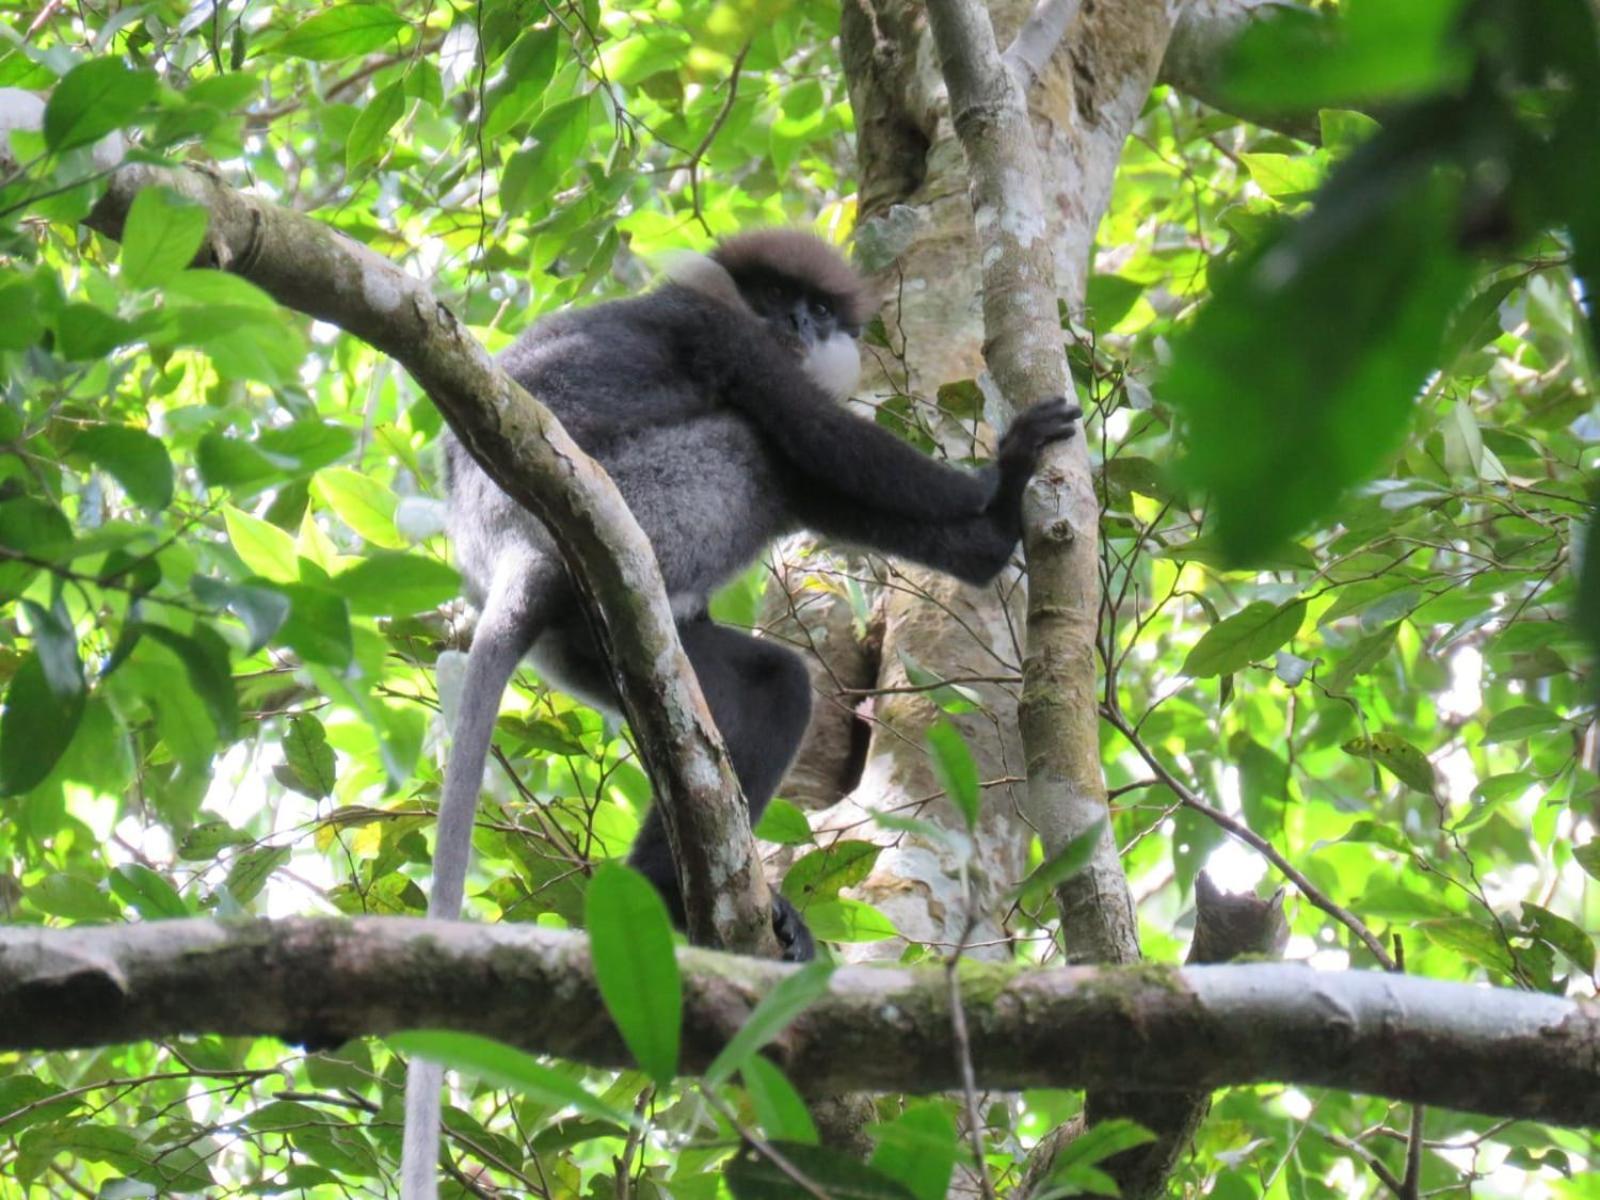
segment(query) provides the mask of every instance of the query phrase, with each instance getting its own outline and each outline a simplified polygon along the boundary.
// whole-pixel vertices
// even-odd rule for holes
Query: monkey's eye
[[[832,316],[832,307],[828,301],[821,299],[816,299],[811,301],[810,305],[813,316],[820,318],[826,318]]]

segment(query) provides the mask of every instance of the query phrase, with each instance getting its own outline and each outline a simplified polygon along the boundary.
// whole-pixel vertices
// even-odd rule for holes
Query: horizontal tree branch
[[[650,774],[678,864],[691,934],[700,943],[777,953],[768,915],[768,896],[736,778],[678,638],[653,551],[622,497],[603,470],[574,443],[551,413],[506,375],[445,306],[395,264],[316,220],[234,190],[208,172],[131,163],[116,170],[86,224],[118,239],[134,196],[145,187],[161,186],[207,208],[210,221],[200,266],[217,266],[246,278],[292,309],[334,324],[394,358],[412,374],[472,455],[500,487],[544,521],[600,623],[632,727]]]
[[[1270,1081],[1331,1087],[1470,1111],[1571,1125],[1600,1125],[1600,1004],[1547,995],[1364,971],[1320,972],[1304,966],[1262,963],[1230,966],[1032,969],[970,964],[963,991],[976,1081],[983,1088],[1078,1087],[1182,1091]],[[395,918],[221,922],[201,919],[62,929],[0,927],[0,1050],[63,1049],[194,1034],[269,1036],[318,1044],[412,1028],[445,1028],[482,1034],[534,1051],[605,1067],[631,1065],[598,993],[584,936],[525,925],[484,925]],[[775,1052],[796,1082],[810,1091],[870,1090],[932,1092],[960,1087],[956,1057],[950,1053],[950,992],[943,968],[863,966],[835,970],[828,992],[781,1037]],[[792,966],[687,948],[678,953],[684,980],[683,1070],[701,1072],[761,998]]]

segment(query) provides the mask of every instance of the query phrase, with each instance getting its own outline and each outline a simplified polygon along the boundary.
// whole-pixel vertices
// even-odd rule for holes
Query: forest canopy
[[[813,1095],[800,1074],[871,1051],[797,1024],[786,1075],[783,1030],[828,1001],[832,967],[737,969],[623,932],[652,901],[618,865],[651,802],[651,764],[627,726],[520,672],[502,707],[474,841],[467,915],[520,941],[534,977],[612,1023],[567,1053],[529,1054],[459,1033],[344,1039],[240,1036],[244,1021],[154,1041],[4,1041],[0,1056],[0,1196],[394,1195],[405,1060],[424,1050],[460,1069],[446,1105],[447,1195],[700,1197],[1168,1194],[1219,1196],[1600,1195],[1593,1132],[1493,1113],[1495,1079],[1473,1075],[1451,1106],[1386,1099],[1384,1067],[1431,1057],[1411,1026],[1343,1087],[1270,1080],[1188,1097],[1169,1163],[1136,1187],[1122,1168],[1150,1136],[1116,1107],[972,1055],[1017,973],[1086,961],[1067,891],[1107,831],[1130,903],[1133,959],[1205,962],[1204,906],[1219,892],[1273,896],[1254,952],[1341,980],[1350,968],[1478,985],[1496,1014],[1568,999],[1594,1023],[1600,860],[1593,653],[1600,641],[1595,282],[1600,276],[1600,38],[1587,0],[1347,0],[1310,9],[1241,2],[1191,6],[1226,37],[1121,6],[993,5],[1000,47],[1065,11],[1050,63],[1007,57],[1033,108],[1064,352],[1094,495],[1096,606],[1074,635],[1097,682],[1079,704],[1105,821],[1066,834],[1039,808],[1047,774],[1018,725],[1039,700],[1021,564],[981,597],[894,564],[793,538],[715,598],[713,616],[808,653],[819,725],[757,832],[771,883],[800,908],[833,964],[885,961],[926,968],[963,1018],[934,1049],[955,1077],[861,1098]],[[856,411],[950,462],[984,463],[1013,406],[979,299],[992,262],[967,196],[983,194],[920,5],[897,0],[675,1],[0,3],[0,1013],[17,1013],[6,951],[31,934],[152,934],[173,918],[420,917],[425,911],[434,817],[472,622],[444,533],[440,408],[389,353],[282,300],[224,247],[206,188],[297,214],[394,264],[493,352],[545,315],[646,288],[672,256],[748,227],[795,224],[852,251],[885,307],[863,334],[868,377]],[[721,1052],[696,1023],[724,984],[755,1012]],[[107,227],[118,166],[202,181],[141,190]],[[1263,1020],[1258,1034],[1336,1058],[1327,1042]],[[1428,1069],[1447,1080],[1461,1048],[1441,1036]],[[1153,1021],[1168,976],[1137,977]],[[985,1066],[1028,1085],[986,1087]],[[1256,961],[1259,980],[1303,978]]]

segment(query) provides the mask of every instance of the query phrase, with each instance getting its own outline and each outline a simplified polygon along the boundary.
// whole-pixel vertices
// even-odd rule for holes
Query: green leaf
[[[91,304],[74,301],[63,306],[56,320],[57,348],[62,357],[70,361],[86,361],[104,358],[113,350],[135,338],[135,331],[131,324]]]
[[[1583,870],[1593,878],[1600,881],[1600,839],[1592,839],[1582,845],[1573,848],[1573,856]]]
[[[290,861],[292,846],[256,846],[239,855],[233,860],[225,880],[225,885],[234,902],[242,906],[249,903],[261,892],[274,870]]]
[[[0,546],[50,562],[69,552],[74,542],[72,527],[58,507],[34,497],[19,496],[8,500],[0,500]],[[13,598],[25,588],[39,570],[38,566],[20,561],[8,562],[0,557],[0,597]]]
[[[184,635],[163,626],[145,623],[138,627],[142,634],[164,645],[182,661],[194,692],[204,706],[221,740],[231,740],[236,730],[238,714],[237,700],[226,643],[208,625],[196,623],[192,635]]]
[[[1495,714],[1487,723],[1481,743],[1487,745],[1502,742],[1524,740],[1531,736],[1559,731],[1568,728],[1566,720],[1553,710],[1539,705],[1525,705],[1508,709]]]
[[[391,1046],[477,1078],[492,1085],[513,1089],[552,1109],[573,1108],[589,1116],[618,1125],[631,1127],[635,1122],[631,1116],[613,1108],[562,1073],[538,1062],[534,1057],[504,1044],[484,1037],[441,1030],[421,1030],[392,1034],[384,1040]]]
[[[806,919],[815,937],[825,941],[845,943],[864,943],[886,940],[901,935],[887,916],[872,906],[863,902],[842,897],[809,906],[806,912]]]
[[[75,921],[111,921],[121,917],[121,908],[91,880],[80,875],[66,872],[58,872],[46,876],[36,884],[28,888],[25,894],[30,904],[41,912]]]
[[[1085,306],[1095,328],[1102,331],[1112,329],[1128,314],[1146,289],[1146,285],[1136,280],[1117,275],[1095,273],[1088,282]]]
[[[0,713],[0,795],[12,795],[28,791],[46,778],[69,745],[84,713],[86,695],[75,635],[69,623],[28,602],[27,607],[33,629],[34,647],[18,665],[6,692],[4,711]]]
[[[871,1167],[901,1182],[919,1200],[945,1200],[955,1164],[962,1153],[955,1122],[946,1104],[936,1101],[923,1101],[911,1104],[892,1122],[872,1129],[878,1144],[870,1160]]]
[[[1471,961],[1504,976],[1514,976],[1515,964],[1500,934],[1486,925],[1465,917],[1451,917],[1417,922],[1416,927],[1433,944],[1464,956]]]
[[[954,715],[975,711],[982,707],[982,697],[973,688],[948,682],[942,677],[922,666],[909,651],[902,647],[896,652],[907,675],[908,682],[917,687],[925,689],[925,696],[946,713]]]
[[[773,798],[753,831],[756,838],[781,845],[807,845],[813,841],[812,831],[803,811],[793,804],[781,798]]]
[[[305,584],[288,584],[281,589],[290,601],[290,614],[278,633],[278,640],[308,662],[320,664],[341,670],[350,664],[353,654],[353,641],[347,604],[342,597],[327,589]]]
[[[1156,1136],[1135,1121],[1124,1118],[1114,1118],[1091,1125],[1081,1136],[1069,1141],[1058,1155],[1049,1177],[1050,1185],[1071,1187],[1081,1191],[1099,1191],[1098,1182],[1110,1179],[1095,1166],[1115,1154],[1154,1141]],[[1114,1183],[1109,1194],[1117,1194]]]
[[[246,652],[253,654],[268,642],[287,620],[291,606],[289,598],[277,589],[246,584],[236,585],[198,575],[191,578],[190,585],[198,598],[207,605],[226,608],[244,624],[249,638]]]
[[[1435,794],[1435,779],[1433,766],[1424,753],[1401,736],[1390,732],[1379,732],[1367,737],[1359,737],[1342,744],[1341,749],[1347,754],[1376,762],[1413,789],[1431,796]]]
[[[168,879],[142,864],[130,863],[116,867],[111,873],[108,880],[112,894],[139,913],[144,919],[179,918],[194,914]]]
[[[398,553],[379,553],[363,559],[334,578],[331,585],[349,602],[352,613],[363,615],[401,616],[433,610],[460,593],[460,576],[454,569],[439,561],[422,555]]]
[[[566,1118],[540,1131],[532,1140],[530,1147],[535,1154],[547,1154],[559,1152],[595,1139],[604,1138],[625,1139],[629,1133],[627,1129],[613,1122]]]
[[[334,467],[319,471],[313,482],[314,491],[350,528],[370,543],[387,549],[404,549],[405,541],[395,529],[393,519],[398,501],[392,492],[377,480],[350,469]]]
[[[501,79],[488,89],[482,135],[487,143],[497,142],[541,100],[554,73],[560,47],[559,29],[553,24],[530,29],[522,34],[507,53]]]
[[[949,799],[963,816],[968,830],[974,829],[978,820],[980,803],[979,781],[977,768],[963,737],[953,725],[942,721],[930,727],[925,736],[932,755],[933,770]]]
[[[354,172],[368,161],[378,156],[390,130],[404,115],[406,104],[403,82],[398,80],[383,87],[360,111],[350,133],[345,147],[347,171]]]
[[[331,7],[297,24],[279,39],[264,48],[269,52],[316,61],[329,61],[366,53],[391,43],[408,24],[402,14],[387,6],[355,3]]]
[[[44,322],[35,308],[35,289],[29,281],[22,279],[12,279],[0,284],[0,312],[5,312],[9,318],[0,325],[0,350],[24,350],[38,342],[45,328]]]
[[[1355,678],[1366,674],[1391,655],[1399,632],[1400,622],[1395,622],[1361,639],[1343,655],[1334,671],[1328,677],[1326,685],[1328,690],[1335,694],[1342,693]]]
[[[102,696],[91,696],[87,701],[72,741],[45,782],[47,788],[56,782],[73,782],[104,796],[123,796],[135,777],[131,739],[108,701]]]
[[[173,467],[165,445],[157,438],[144,430],[131,427],[105,425],[89,428],[73,442],[73,451],[83,454],[117,480],[135,503],[154,511],[166,508],[172,500],[174,487]]]
[[[1398,853],[1409,855],[1411,851],[1410,842],[1400,830],[1387,823],[1363,819],[1358,821],[1347,830],[1339,841],[1377,844]]]
[[[1382,125],[1369,115],[1354,110],[1334,108],[1323,108],[1318,113],[1318,122],[1322,148],[1338,157],[1342,157],[1381,131]]]
[[[1577,924],[1539,905],[1524,900],[1522,907],[1524,921],[1537,937],[1559,951],[1584,973],[1593,976],[1596,965],[1596,949],[1593,939]]]
[[[616,84],[631,85],[661,71],[677,69],[684,60],[692,45],[690,35],[683,30],[658,23],[640,23],[631,35],[608,42],[602,56],[606,76]]]
[[[214,309],[252,309],[264,316],[278,316],[279,310],[276,301],[260,287],[237,275],[216,269],[194,268],[183,271],[169,280],[163,294],[167,301],[175,304]],[[285,428],[262,431],[263,441],[305,424],[320,425],[320,422],[297,422]]]
[[[781,979],[757,1004],[740,1028],[717,1055],[706,1071],[705,1078],[712,1083],[721,1083],[746,1066],[757,1052],[780,1034],[808,1007],[827,992],[833,969],[832,964],[814,962]]]
[[[531,147],[511,155],[502,175],[500,200],[504,212],[519,213],[532,197],[546,195],[556,188],[586,146],[589,134],[589,95],[583,95],[547,107],[534,123],[529,134]]]
[[[177,852],[179,859],[186,861],[210,862],[214,860],[222,849],[231,846],[248,844],[253,840],[249,835],[221,820],[210,820],[194,825],[179,842]]]
[[[845,840],[819,848],[797,860],[786,873],[781,886],[781,892],[803,910],[815,902],[834,898],[841,889],[859,884],[866,878],[881,852],[881,847],[865,841]]]
[[[122,238],[121,268],[124,279],[134,288],[149,288],[165,283],[189,266],[201,248],[208,225],[208,213],[205,208],[164,188],[149,186],[138,193],[130,206]]]
[[[224,523],[234,550],[252,572],[277,582],[289,582],[299,579],[299,561],[293,539],[281,529],[230,505],[224,505],[223,510]]]
[[[800,1189],[789,1172],[753,1147],[744,1147],[724,1168],[723,1179],[735,1200],[796,1200],[797,1195],[825,1195],[831,1200],[917,1200],[916,1196],[900,1182],[838,1150],[792,1142],[776,1141],[769,1144],[790,1170],[798,1171],[810,1187]]]
[[[1042,901],[1047,893],[1078,874],[1089,865],[1105,832],[1106,824],[1105,818],[1101,817],[1069,841],[1012,890],[1008,899],[1032,906]]]
[[[1455,246],[1453,230],[1460,225],[1454,183],[1425,169],[1448,130],[1436,129],[1421,115],[1393,123],[1342,165],[1321,192],[1315,210],[1213,275],[1214,296],[1175,345],[1162,396],[1183,415],[1187,429],[1180,481],[1213,497],[1218,537],[1230,563],[1256,562],[1327,510],[1348,487],[1368,477],[1394,446],[1413,414],[1415,397],[1437,361],[1446,325],[1472,279],[1472,268]]]
[[[1243,153],[1238,156],[1249,172],[1253,182],[1268,196],[1277,199],[1292,199],[1313,193],[1321,181],[1322,173],[1318,160],[1310,155],[1289,155],[1273,153]]]
[[[1232,674],[1247,665],[1268,656],[1291,640],[1298,632],[1303,622],[1307,608],[1306,600],[1296,600],[1281,606],[1265,601],[1254,601],[1238,612],[1211,627],[1190,651],[1181,669],[1183,674],[1199,678]]]
[[[1462,354],[1479,349],[1500,333],[1498,316],[1501,306],[1524,281],[1520,276],[1492,282],[1474,296],[1453,315],[1443,341],[1440,364],[1447,367],[1454,364]]]
[[[283,743],[285,758],[281,773],[275,772],[276,777],[288,787],[313,799],[322,799],[331,795],[336,779],[336,758],[332,747],[328,745],[322,722],[308,712],[292,716]]]
[[[612,1019],[641,1069],[663,1087],[670,1083],[677,1071],[682,1021],[682,991],[667,908],[653,886],[641,875],[616,863],[605,863],[595,870],[585,896],[585,921],[590,940],[597,983]]]
[[[155,96],[158,82],[152,72],[130,70],[120,58],[97,58],[81,64],[71,70],[52,91],[45,110],[43,130],[47,146],[57,153],[96,141],[103,136],[130,123]]]
[[[803,1099],[778,1067],[766,1059],[756,1056],[746,1061],[741,1069],[742,1078],[760,1125],[769,1138],[811,1145],[819,1143],[818,1133]]]
[[[306,419],[284,427],[265,430],[248,440],[212,432],[203,435],[196,450],[197,462],[207,486],[253,492],[270,483],[309,474],[343,458],[354,447],[354,434],[341,425]]]
[[[1333,107],[1362,108],[1380,101],[1394,101],[1423,94],[1464,76],[1469,62],[1465,41],[1449,35],[1461,7],[1459,0],[1408,0],[1401,5],[1382,0],[1357,0],[1340,8],[1341,19],[1297,7],[1269,6],[1245,27],[1219,75],[1225,94],[1244,111],[1277,112]]]

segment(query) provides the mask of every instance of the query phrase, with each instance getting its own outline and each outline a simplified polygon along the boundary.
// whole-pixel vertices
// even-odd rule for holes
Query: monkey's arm
[[[1039,445],[1070,434],[1075,413],[1060,402],[1035,405],[1012,427],[1024,436],[1011,439],[1011,454],[1004,442],[995,466],[975,474],[933,460],[874,423],[849,413],[815,386],[759,325],[723,320],[716,335],[707,322],[685,330],[697,377],[709,381],[721,401],[739,410],[763,433],[776,453],[794,470],[845,499],[878,512],[931,521],[954,521],[975,517],[1020,495],[1032,470]]]
[[[795,506],[805,527],[829,539],[920,563],[977,586],[990,582],[1008,562],[1020,538],[1020,523],[1007,520],[997,512],[942,522],[867,509],[838,493],[814,487],[797,491]]]
[[[1044,444],[1072,436],[1079,411],[1057,400],[1034,406],[1014,423],[1002,440],[997,462],[977,473],[990,490],[991,499],[979,514],[944,520],[872,508],[831,486],[825,479],[798,473],[791,483],[791,503],[805,525],[820,534],[930,566],[972,584],[987,584],[1006,564],[1020,539],[1022,526],[1021,505],[1023,490]]]

